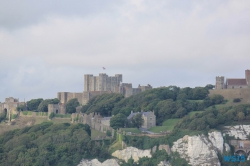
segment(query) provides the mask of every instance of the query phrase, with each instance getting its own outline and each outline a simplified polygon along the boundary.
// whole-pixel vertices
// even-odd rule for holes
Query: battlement
[[[225,83],[225,77],[223,76],[216,76],[216,80],[215,89],[227,89],[244,88],[248,88],[250,85],[250,70],[248,69],[246,70],[245,71],[245,78],[227,78]]]

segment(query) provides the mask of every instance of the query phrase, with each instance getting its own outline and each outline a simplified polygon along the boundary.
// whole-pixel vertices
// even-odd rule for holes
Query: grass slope
[[[156,133],[160,133],[162,130],[162,132],[171,131],[173,130],[175,125],[177,124],[180,119],[181,121],[181,118],[176,118],[178,119],[169,119],[165,121],[164,121],[162,126],[155,126],[149,129],[149,131],[155,132]]]

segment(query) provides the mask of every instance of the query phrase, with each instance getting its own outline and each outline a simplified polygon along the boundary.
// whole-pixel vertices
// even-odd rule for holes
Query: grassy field
[[[94,139],[99,136],[106,136],[106,134],[94,129],[91,129],[91,139]]]
[[[196,113],[200,114],[198,113],[203,113],[205,111],[191,111],[191,113],[190,111],[188,115],[191,117],[195,115]]]
[[[155,132],[156,133],[160,133],[161,131],[164,132],[173,130],[175,125],[177,124],[180,119],[181,121],[181,118],[177,118],[179,119],[169,119],[165,121],[164,121],[162,126],[155,126],[149,129],[149,131]]]
[[[228,102],[224,104],[215,106],[221,108],[219,107],[229,106],[233,106],[241,104],[249,104],[250,102],[250,88],[245,88],[247,89],[221,89],[209,90],[209,96],[211,96],[215,94],[219,94],[223,96],[225,100],[228,100]],[[241,102],[235,103],[234,104],[233,99],[235,99],[236,98],[240,98],[241,100]]]
[[[193,103],[198,102],[203,102],[203,100],[188,100],[188,101]]]
[[[121,128],[122,131],[134,133],[141,133],[141,131],[139,129],[135,128]]]
[[[117,150],[122,150],[122,141],[123,137],[122,139],[122,134],[118,134],[117,132],[117,136],[116,140],[109,148],[110,153],[112,153],[116,151]]]

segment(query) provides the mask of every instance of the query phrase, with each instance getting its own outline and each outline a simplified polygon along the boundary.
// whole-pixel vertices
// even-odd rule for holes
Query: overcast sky
[[[55,98],[58,92],[83,92],[84,74],[92,74],[107,73],[108,75],[123,74],[123,82],[133,83],[133,87],[150,84],[154,87],[174,85],[181,87],[205,86],[207,84],[214,84],[216,76],[223,76],[233,78],[244,78],[245,69],[250,69],[250,0],[212,0],[208,1],[202,0],[179,0],[110,0],[106,1],[100,0],[76,0],[72,1],[66,0],[10,0],[6,1],[0,0],[0,101],[3,102],[5,98],[10,96],[18,98],[22,101],[34,98]],[[101,69],[106,66],[106,70]]]

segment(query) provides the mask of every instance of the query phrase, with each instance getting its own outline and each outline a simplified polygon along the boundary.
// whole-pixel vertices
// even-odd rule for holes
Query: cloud
[[[107,74],[112,75],[116,73],[123,73],[124,80],[136,84],[144,84],[151,83],[154,87],[172,84],[180,86],[203,86],[207,83],[213,83],[215,75],[240,75],[244,78],[244,71],[249,65],[250,24],[248,20],[250,16],[249,2],[226,1],[185,1],[181,3],[177,1],[156,1],[141,0],[136,2],[131,0],[118,2],[112,1],[104,5],[98,1],[85,4],[79,1],[73,4],[66,4],[65,0],[55,9],[56,3],[48,1],[44,2],[46,5],[32,3],[27,6],[15,7],[16,12],[12,13],[7,10],[12,4],[7,4],[6,10],[1,10],[7,18],[0,17],[0,76],[5,79],[1,84],[1,94],[2,99],[8,95],[37,96],[56,97],[56,91],[83,91],[83,74],[97,74],[102,71],[101,67],[105,65]],[[81,11],[79,6],[84,6],[85,11]],[[21,23],[15,20],[20,17]]]

